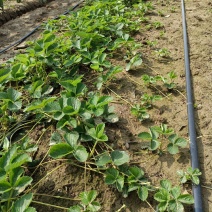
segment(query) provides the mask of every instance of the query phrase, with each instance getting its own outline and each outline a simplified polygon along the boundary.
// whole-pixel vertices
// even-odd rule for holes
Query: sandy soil
[[[170,154],[156,155],[149,155],[146,151],[141,151],[142,154],[137,154],[140,150],[141,145],[136,136],[139,132],[147,131],[148,126],[157,125],[161,123],[166,123],[176,131],[181,137],[188,137],[188,130],[186,100],[183,43],[182,33],[181,4],[179,0],[177,1],[172,0],[168,1],[159,0],[154,3],[155,9],[152,13],[148,15],[151,24],[157,21],[163,23],[163,27],[157,30],[153,28],[147,31],[141,27],[141,33],[136,35],[135,39],[144,44],[143,53],[144,65],[137,70],[130,71],[126,74],[121,74],[107,86],[112,90],[105,89],[105,92],[115,96],[111,90],[124,98],[133,103],[137,102],[142,94],[148,89],[142,85],[141,76],[145,73],[155,75],[159,73],[163,75],[173,70],[177,73],[177,88],[174,92],[169,93],[164,88],[158,87],[149,89],[154,93],[165,95],[163,101],[157,102],[155,107],[150,111],[151,119],[141,124],[130,113],[130,108],[123,102],[118,104],[114,103],[117,112],[120,116],[120,120],[116,125],[107,126],[107,131],[110,141],[116,148],[128,151],[131,157],[131,161],[144,169],[146,176],[151,178],[152,183],[157,185],[161,179],[168,178],[175,184],[177,180],[176,170],[185,169],[190,165],[190,155],[189,148],[184,149],[178,154],[170,157]],[[212,169],[212,138],[211,131],[212,127],[211,118],[212,98],[211,94],[212,90],[212,75],[211,54],[212,44],[211,40],[212,32],[212,6],[209,0],[202,1],[194,0],[192,1],[186,1],[186,10],[190,50],[191,68],[194,89],[195,107],[195,115],[200,164],[202,173],[202,187],[204,207],[204,211],[209,212],[212,207],[212,176],[210,173]],[[96,189],[99,193],[98,198],[105,212],[115,212],[125,204],[127,206],[121,211],[132,212],[152,211],[148,204],[141,202],[135,194],[131,195],[126,199],[113,188],[105,185],[101,176],[87,170],[87,178],[84,177],[84,170],[68,165],[64,165],[50,174],[47,174],[62,163],[51,162],[46,156],[46,151],[49,147],[48,144],[50,132],[54,130],[53,125],[46,133],[42,134],[41,129],[45,128],[45,125],[38,125],[33,132],[31,136],[35,141],[40,140],[39,151],[35,154],[35,159],[40,159],[45,158],[46,164],[39,167],[33,175],[35,183],[42,179],[34,191],[38,193],[76,198],[80,192],[86,189]],[[77,1],[66,0],[62,3],[56,0],[43,7],[37,9],[8,22],[0,27],[0,49],[4,48],[11,43],[22,37],[39,24],[66,11],[68,7],[73,6]],[[52,198],[49,196],[42,196],[36,195],[36,200],[56,205],[67,207],[75,203],[69,200]],[[158,59],[154,51],[161,48],[167,48],[170,52],[170,57],[165,60]],[[0,62],[4,61],[18,53],[24,51],[24,49],[13,50],[13,48],[6,53],[0,55]],[[46,211],[64,211],[61,209],[41,206],[36,204],[35,206],[39,212]],[[157,41],[157,45],[151,49],[145,47],[145,40]],[[39,31],[29,38],[32,40],[39,36]],[[154,205],[152,198],[149,198],[149,203]],[[190,191],[190,187],[184,187],[185,191]],[[185,211],[192,211],[192,208],[188,207]],[[25,46],[24,42],[21,46]]]

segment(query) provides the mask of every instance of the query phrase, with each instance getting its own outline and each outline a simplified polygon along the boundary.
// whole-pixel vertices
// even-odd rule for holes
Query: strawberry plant
[[[172,186],[169,180],[161,180],[160,183],[160,187],[158,192],[154,195],[154,199],[159,202],[158,209],[160,211],[174,211],[172,212],[184,211],[184,207],[183,204],[193,204],[194,202],[194,201],[193,197],[189,194],[181,194],[181,191],[179,186],[172,187]]]
[[[144,94],[141,98],[141,104],[145,106],[147,108],[151,108],[153,103],[156,101],[162,100],[162,96],[158,95],[153,95],[151,96],[147,94]]]
[[[195,168],[197,169],[192,169],[192,167],[188,167],[186,171],[181,170],[177,171],[177,173],[180,177],[180,182],[182,183],[186,183],[187,181],[191,181],[193,183],[197,185],[200,183],[199,176],[202,174],[199,169]]]
[[[90,190],[92,191],[85,192],[81,192],[79,196],[80,198],[80,204],[73,206],[68,209],[68,212],[77,212],[86,211],[95,212],[100,210],[101,208],[100,204],[98,203],[100,202],[95,201],[95,200],[97,196],[97,192],[94,190]]]
[[[21,144],[15,144],[10,147],[9,140],[5,139],[3,147],[3,151],[1,151],[0,166],[0,182],[1,206],[0,204],[1,211],[4,211],[31,210],[35,211],[35,209],[28,207],[32,201],[33,195],[32,193],[24,194],[23,195],[23,191],[32,183],[33,178],[25,175],[24,170],[21,166],[27,163],[32,161],[32,158],[26,152],[31,152],[36,150],[36,147],[29,144],[29,139],[26,138]]]
[[[167,128],[167,125],[163,124],[159,127],[157,126],[149,128],[149,133],[147,132],[143,132],[138,134],[138,137],[146,141],[150,141],[149,150],[153,151],[158,149],[160,147],[161,150],[162,148],[162,143],[159,139],[160,135],[162,139],[167,139],[168,141],[167,149],[170,154],[177,154],[179,151],[179,147],[183,147],[182,148],[186,147],[187,143],[186,139],[182,138],[179,138],[176,134],[172,134],[173,132],[173,130]]]
[[[142,121],[149,118],[150,117],[148,113],[147,112],[147,108],[144,106],[140,106],[139,104],[135,104],[131,109],[131,113],[138,118],[139,121]]]

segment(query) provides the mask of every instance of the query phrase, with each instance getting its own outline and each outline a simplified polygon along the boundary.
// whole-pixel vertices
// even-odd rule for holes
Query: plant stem
[[[123,98],[115,92],[108,87],[107,86],[105,87],[117,96],[115,97],[117,97],[124,101],[132,107],[134,106],[130,103],[130,102]]]
[[[96,146],[98,142],[98,140],[96,140],[93,147],[91,152],[90,153],[89,157],[92,157],[94,153]]]
[[[122,209],[126,208],[126,205],[124,203],[121,208],[116,211],[117,212],[121,212]]]
[[[45,194],[35,193],[32,195],[39,196],[44,196],[54,198],[60,199],[64,199],[72,201],[80,201],[80,199],[74,199],[60,196],[56,196]]]
[[[147,200],[145,201],[154,212],[156,212],[149,202]]]
[[[39,204],[47,206],[56,208],[64,210],[68,210],[70,208],[67,208],[59,206],[46,203],[33,200],[31,201],[34,203]]]

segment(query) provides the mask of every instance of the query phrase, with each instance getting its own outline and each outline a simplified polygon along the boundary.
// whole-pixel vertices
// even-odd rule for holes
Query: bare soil
[[[164,26],[159,29],[152,28],[147,31],[145,26],[141,26],[141,33],[135,35],[135,39],[144,45],[142,52],[144,64],[138,69],[117,75],[117,78],[110,82],[104,92],[114,96],[114,105],[121,121],[113,125],[108,125],[106,129],[110,143],[114,148],[127,150],[131,157],[131,162],[141,167],[153,184],[158,185],[161,179],[170,179],[174,185],[178,183],[176,171],[181,169],[185,170],[190,164],[190,154],[189,147],[182,149],[179,154],[173,156],[167,153],[160,155],[152,154],[142,149],[143,143],[137,138],[137,134],[143,131],[147,131],[149,126],[165,123],[176,131],[181,137],[188,137],[188,132],[184,62],[183,41],[181,11],[181,4],[179,0],[161,1],[154,1],[155,10],[148,16],[150,23],[161,22]],[[102,175],[89,171],[82,168],[61,162],[55,162],[48,158],[47,151],[49,147],[50,133],[54,131],[54,126],[39,123],[31,133],[31,138],[39,144],[39,148],[33,159],[42,160],[41,164],[35,169],[29,169],[29,174],[33,174],[34,184],[35,200],[60,207],[46,206],[34,203],[34,207],[40,212],[46,211],[57,212],[65,211],[61,208],[67,208],[77,202],[64,198],[76,199],[81,191],[93,189],[98,191],[98,199],[103,207],[101,211],[110,212],[117,211],[124,205],[126,206],[120,211],[133,212],[154,211],[146,202],[141,202],[136,194],[130,194],[128,198],[124,198],[113,187],[105,186]],[[212,32],[212,6],[210,1],[192,0],[194,1],[186,1],[186,10],[190,52],[191,68],[194,91],[195,116],[200,165],[202,173],[201,178],[204,208],[206,212],[212,211],[212,177],[211,173],[212,167],[212,137],[211,133],[212,125],[211,121],[212,95],[212,73],[211,56],[212,44],[211,40]],[[1,49],[20,38],[39,24],[64,12],[69,7],[75,5],[77,1],[68,1],[63,2],[56,0],[45,6],[32,11],[6,23],[0,27],[0,45]],[[130,107],[126,104],[125,99],[133,104],[140,101],[140,96],[148,91],[164,96],[163,100],[156,103],[150,113],[150,119],[141,123],[130,112]],[[177,89],[171,92],[160,86],[148,88],[142,84],[141,76],[147,73],[151,75],[166,74],[173,70],[177,73]],[[166,47],[170,52],[170,56],[165,59],[158,58],[154,51]],[[0,56],[1,63],[25,49],[11,50]],[[157,45],[151,49],[145,46],[147,40],[157,41]],[[151,205],[155,206],[154,199],[149,196],[148,200]],[[39,31],[29,38],[33,40],[39,36]],[[184,192],[191,192],[190,186],[184,186]],[[63,200],[51,196],[63,196]],[[187,207],[185,211],[192,211],[192,207]],[[123,98],[118,98],[117,94]]]

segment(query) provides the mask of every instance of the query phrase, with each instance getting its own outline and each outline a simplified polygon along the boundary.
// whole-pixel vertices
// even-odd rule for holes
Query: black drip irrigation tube
[[[37,29],[41,27],[42,24],[39,25],[33,29],[33,30],[17,41],[13,43],[5,48],[1,50],[0,49],[0,54],[4,53],[5,52],[11,48],[15,46],[16,46],[21,43],[27,38],[33,34]],[[62,15],[66,15],[70,12],[77,8],[80,4],[84,2],[84,0],[81,1],[74,6],[69,10],[62,14]],[[58,16],[54,18],[52,19],[55,20],[59,18],[59,16]]]
[[[186,22],[185,7],[184,0],[181,0],[182,6],[182,18],[183,30],[184,48],[185,68],[186,77],[186,81],[187,101],[188,123],[189,134],[190,140],[190,147],[191,161],[191,165],[193,169],[198,168],[199,170],[198,150],[196,137],[196,133],[194,115],[193,97],[192,86],[191,78],[190,63],[189,57],[188,40]],[[202,195],[201,189],[201,185],[194,185],[193,183],[192,187],[194,199],[194,211],[197,212],[203,212]]]

